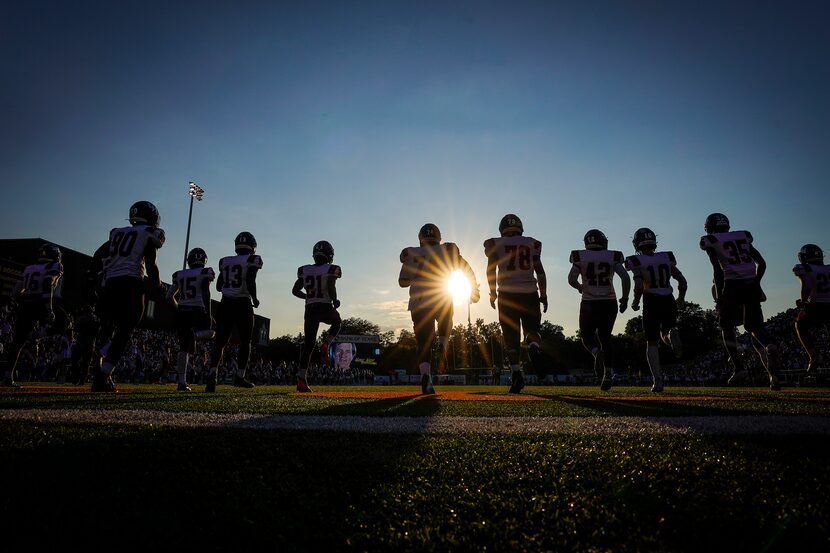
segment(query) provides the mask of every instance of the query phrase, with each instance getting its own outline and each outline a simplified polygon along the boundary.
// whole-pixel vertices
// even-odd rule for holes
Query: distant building
[[[37,254],[42,245],[50,242],[41,238],[27,238],[23,239],[0,239],[0,303],[6,304],[14,287],[22,278],[23,271],[26,266],[37,262]],[[87,300],[85,274],[92,261],[91,256],[71,249],[52,241],[61,249],[64,273],[55,292],[57,303],[71,315]],[[163,292],[154,291],[146,296],[144,315],[140,324],[140,328],[172,331],[174,310],[165,300]],[[254,345],[267,346],[270,334],[270,319],[255,314]],[[213,314],[217,313],[218,303],[215,299],[212,303]],[[238,339],[234,334],[232,341]]]

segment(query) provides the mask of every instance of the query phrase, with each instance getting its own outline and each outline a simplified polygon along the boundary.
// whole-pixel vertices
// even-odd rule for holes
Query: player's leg
[[[602,376],[604,369],[601,347],[597,337],[597,329],[595,325],[593,313],[594,312],[593,301],[587,301],[583,300],[580,305],[579,324],[579,329],[582,343],[586,350],[592,355],[593,361],[593,368],[595,376],[598,381]]]
[[[453,317],[453,305],[451,300],[442,303],[435,317],[437,326],[438,352],[438,360],[437,358],[438,367],[437,374],[444,374],[446,370],[449,348],[449,340],[451,336]]]
[[[747,376],[740,354],[736,331],[736,327],[743,324],[744,320],[743,305],[735,281],[725,281],[724,290],[720,297],[718,305],[718,313],[724,346],[732,366],[733,372],[728,381],[728,385],[736,385],[744,381]]]
[[[547,368],[545,365],[541,347],[541,338],[540,334],[542,313],[537,293],[523,295],[520,317],[522,328],[525,334],[525,340],[528,345],[528,353],[536,375],[539,380],[545,379],[547,372]]]
[[[646,352],[647,361],[653,377],[653,381],[652,392],[663,392],[663,378],[658,345],[661,337],[660,332],[660,314],[661,304],[660,297],[649,294],[645,294],[643,298],[642,319],[642,323],[647,345]]]
[[[510,365],[511,373],[511,386],[508,393],[520,393],[525,384],[520,364],[521,348],[520,312],[515,294],[505,293],[499,295],[497,301],[499,321],[502,331],[505,348],[505,354]]]
[[[128,277],[119,277],[114,279],[110,288],[110,282],[106,283],[110,290],[109,299],[113,308],[115,331],[107,348],[100,371],[96,373],[93,380],[92,391],[114,392],[116,390],[111,377],[114,370],[126,349],[133,331],[141,320],[144,308],[144,290],[143,283],[140,279]]]
[[[338,335],[342,324],[342,321],[339,312],[335,309],[333,305],[325,304],[325,308],[321,309],[320,320],[321,322],[329,325],[329,327],[323,334],[321,338],[321,353],[327,357],[329,356],[331,344]]]
[[[758,354],[762,364],[767,371],[769,378],[769,386],[771,390],[781,390],[776,373],[779,369],[778,348],[764,328],[764,319],[760,301],[762,294],[760,287],[757,283],[752,283],[745,286],[744,305],[744,327],[751,333],[753,346]]]
[[[423,394],[430,394],[434,393],[431,378],[430,349],[435,338],[434,316],[430,309],[414,309],[410,312],[413,323],[413,327],[417,346],[417,358],[419,373],[421,376],[421,386]]]
[[[307,304],[304,317],[304,340],[299,367],[297,373],[297,381],[296,388],[298,392],[310,392],[312,391],[308,386],[306,378],[311,356],[315,345],[320,322],[315,304]]]
[[[816,327],[816,323],[815,318],[811,312],[811,305],[807,303],[798,314],[795,321],[795,327],[798,338],[808,356],[807,374],[812,374],[815,368],[816,349],[815,342],[812,336],[812,329]]]
[[[229,300],[223,298],[218,307],[216,335],[209,357],[208,370],[205,392],[215,392],[218,374],[218,368],[222,360],[225,347],[227,346],[232,330],[232,317],[233,315]]]
[[[25,344],[33,330],[38,318],[38,310],[36,305],[30,305],[22,302],[18,305],[18,309],[14,325],[14,334],[12,340],[5,349],[2,362],[3,368],[3,377],[2,386],[13,387],[17,387],[18,385],[14,378],[18,360],[21,352]]]
[[[255,385],[246,378],[247,367],[249,362],[254,325],[254,316],[253,307],[247,298],[243,301],[236,302],[234,307],[236,324],[239,336],[238,358],[237,373],[234,379],[234,387],[253,388]]]
[[[601,300],[597,302],[599,308],[595,314],[597,318],[595,322],[596,328],[596,335],[600,345],[600,355],[602,362],[601,368],[602,370],[602,380],[600,386],[600,390],[607,391],[612,387],[612,373],[611,364],[612,358],[611,353],[611,338],[613,327],[617,314],[617,304],[616,300]]]

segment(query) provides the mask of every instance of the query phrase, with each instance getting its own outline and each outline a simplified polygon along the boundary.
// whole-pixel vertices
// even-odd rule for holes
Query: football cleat
[[[105,374],[98,371],[93,378],[93,382],[91,388],[91,392],[96,393],[116,393],[117,390],[111,376]]]
[[[431,376],[427,374],[421,376],[421,386],[422,394],[425,395],[435,394],[435,391],[432,382]]]
[[[179,383],[177,386],[177,391],[189,392],[192,391],[190,387],[185,383]]]
[[[304,378],[298,378],[297,384],[296,388],[297,392],[304,393],[312,393],[313,391],[308,385]]]
[[[609,391],[612,386],[612,376],[609,371],[604,373],[600,385],[600,391]]]
[[[255,384],[254,384],[243,377],[236,375],[234,378],[233,386],[236,387],[249,389],[255,387]]]
[[[139,201],[132,205],[129,212],[129,220],[132,225],[145,224],[156,228],[160,222],[160,215],[155,205],[147,201]]]
[[[585,248],[588,250],[606,250],[608,245],[608,240],[602,231],[595,229],[590,229],[585,235],[583,240]]]
[[[654,379],[654,383],[651,389],[651,392],[656,393],[658,393],[663,392],[664,388],[663,381],[662,377],[658,377]]]
[[[523,225],[521,219],[517,216],[513,214],[506,214],[501,220],[499,226],[499,231],[501,236],[512,235],[516,234],[521,236],[523,233]]]
[[[722,232],[728,232],[730,228],[730,223],[726,215],[719,213],[713,213],[706,217],[704,225],[704,229],[707,234],[710,234]]]
[[[512,374],[512,379],[511,386],[508,393],[515,394],[519,394],[525,386],[524,378],[522,372],[518,371],[514,371]]]
[[[804,244],[798,253],[798,259],[801,264],[824,264],[824,257],[823,252],[820,247],[814,244]]]
[[[324,241],[319,241],[314,245],[312,255],[315,262],[326,263],[332,263],[334,258],[334,248],[328,241],[322,240]]]
[[[742,370],[733,373],[729,378],[727,382],[727,386],[735,386],[741,383],[747,378],[748,374],[746,370]]]
[[[207,262],[208,257],[205,251],[201,248],[196,247],[192,249],[187,256],[187,263],[190,268],[199,268],[204,267]]]

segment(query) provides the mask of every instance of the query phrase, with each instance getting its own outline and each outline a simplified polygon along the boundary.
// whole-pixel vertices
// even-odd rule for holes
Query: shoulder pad
[[[451,242],[448,242],[443,244],[444,249],[451,255],[454,256],[460,256],[460,252],[458,247],[455,243]]]
[[[297,270],[297,276],[298,278],[302,278],[304,275],[304,267],[306,266],[299,266]]]
[[[668,257],[671,264],[675,265],[677,264],[676,259],[672,251],[667,251],[666,253]]]
[[[175,271],[172,275],[172,282],[174,283],[177,281],[178,277],[178,275],[180,271]]]
[[[641,263],[637,255],[634,255],[627,257],[625,261],[626,267],[626,268],[631,269],[636,267],[640,267]]]
[[[157,248],[161,248],[166,240],[166,236],[164,231],[160,228],[146,227],[147,231],[151,233],[154,239],[154,242]]]
[[[798,264],[793,267],[793,272],[796,276],[800,276],[804,274],[812,271],[812,267],[808,264]]]
[[[340,277],[342,273],[340,266],[331,264],[329,267],[328,272],[329,275],[334,275],[338,277]]]
[[[407,247],[402,250],[400,254],[400,262],[404,264],[407,260],[409,256],[409,248]]]
[[[569,261],[572,263],[576,263],[580,262],[580,252],[576,250],[572,250],[570,256]]]
[[[248,265],[253,267],[256,268],[261,268],[263,264],[262,260],[260,256],[255,254],[253,254],[248,257]]]
[[[622,252],[620,251],[613,251],[613,258],[614,262],[618,263],[622,263],[624,260],[624,256]]]
[[[537,256],[541,254],[542,246],[542,242],[534,239],[533,242],[533,246],[534,252]]]
[[[718,238],[713,235],[709,234],[701,237],[700,242],[700,248],[704,250],[709,248],[712,245],[718,242]]]
[[[62,274],[64,269],[62,264],[59,262],[54,262],[49,265],[48,270],[48,271],[53,273],[54,274]]]
[[[213,269],[209,267],[207,267],[202,269],[202,273],[201,274],[205,275],[210,279],[216,278],[215,277],[215,273]]]
[[[485,240],[483,244],[485,250],[485,254],[488,258],[493,253],[493,249],[495,246],[495,240],[492,238]]]
[[[744,231],[745,234],[750,244],[751,243],[753,242],[753,238],[751,232],[747,231]]]

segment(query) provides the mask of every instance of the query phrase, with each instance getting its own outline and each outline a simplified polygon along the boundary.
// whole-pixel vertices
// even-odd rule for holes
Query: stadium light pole
[[[190,202],[188,220],[186,239],[183,264],[183,270],[187,268],[187,259],[189,247],[189,241],[191,226],[192,214],[194,198],[199,201],[202,201],[203,197],[205,191],[194,182],[190,181],[189,184],[189,190]]]

